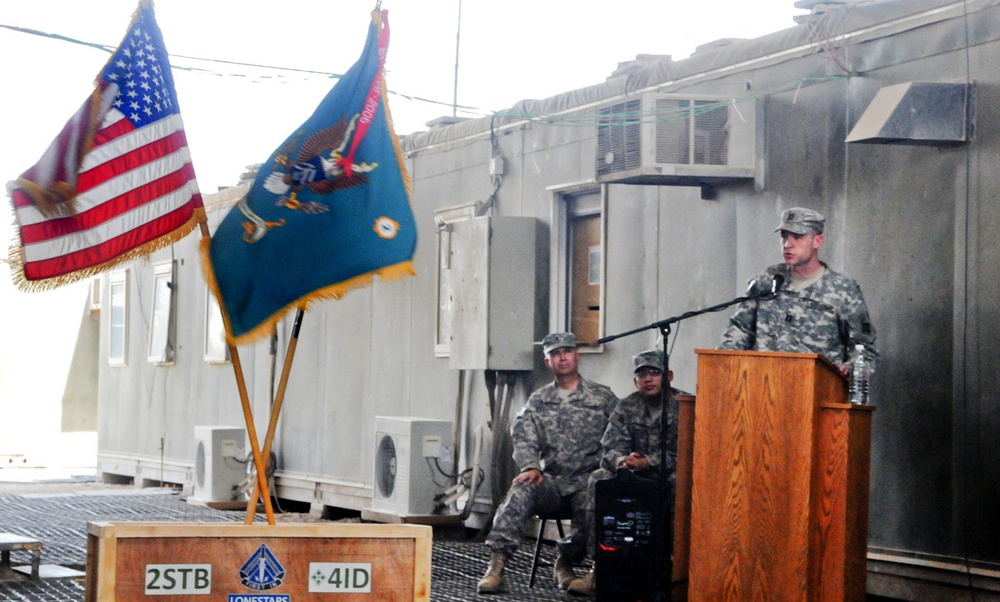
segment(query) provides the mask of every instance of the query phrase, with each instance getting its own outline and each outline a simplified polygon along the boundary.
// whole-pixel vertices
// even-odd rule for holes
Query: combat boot
[[[487,571],[477,585],[477,594],[498,593],[503,592],[505,588],[504,571],[507,560],[507,555],[501,551],[494,551],[491,556]]]
[[[554,570],[553,575],[555,582],[560,590],[566,590],[570,583],[577,579],[572,567],[572,563],[561,554],[558,555],[554,564]]]
[[[568,593],[580,596],[595,597],[596,593],[595,574],[594,570],[592,568],[584,578],[572,580],[567,589]]]

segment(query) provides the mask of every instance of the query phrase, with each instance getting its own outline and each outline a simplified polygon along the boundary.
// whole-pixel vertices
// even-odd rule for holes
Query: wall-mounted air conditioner
[[[434,497],[450,485],[448,478],[440,470],[451,471],[452,423],[448,421],[409,417],[393,417],[375,416],[375,439],[374,478],[371,510],[387,512],[401,516],[412,515],[429,515],[434,513]]]
[[[729,181],[754,178],[756,166],[756,102],[700,96],[649,93],[599,108],[596,162],[596,178],[599,182],[633,184],[675,185],[711,187]]]
[[[195,457],[195,476],[194,491],[189,501],[203,503],[233,501],[236,497],[238,484],[246,477],[247,466],[244,461],[245,429],[241,427],[221,426],[195,426],[194,437],[196,446]]]

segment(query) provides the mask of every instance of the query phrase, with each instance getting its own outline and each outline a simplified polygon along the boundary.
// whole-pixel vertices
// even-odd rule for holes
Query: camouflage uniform
[[[658,402],[655,406],[646,402],[638,391],[621,400],[611,416],[601,441],[604,451],[600,468],[592,473],[587,488],[588,495],[587,538],[588,550],[593,550],[595,543],[595,530],[594,502],[596,481],[614,477],[619,463],[634,451],[647,457],[651,468],[637,473],[643,476],[655,478],[659,476],[661,449],[659,444],[661,431],[661,407]],[[675,485],[678,429],[678,403],[673,394],[683,393],[673,388],[668,402],[666,415],[667,421],[667,433],[666,466],[669,491],[666,499],[671,500]]]
[[[497,512],[486,545],[493,550],[513,554],[519,543],[527,520],[534,514],[555,511],[564,503],[573,510],[572,524],[578,528],[587,515],[587,477],[599,466],[602,450],[600,440],[610,415],[618,400],[608,387],[581,378],[578,386],[565,402],[561,400],[555,382],[549,383],[531,395],[511,427],[514,445],[513,458],[521,472],[538,468],[545,478],[540,485],[529,485],[514,482]],[[587,553],[585,535],[576,528],[566,541],[559,542],[560,555],[574,562],[582,559]]]
[[[633,452],[643,454],[649,460],[651,473],[657,473],[660,465],[661,448],[659,444],[661,428],[661,410],[659,402],[654,406],[646,402],[638,391],[622,400],[611,416],[601,441],[605,451],[601,463],[602,468],[614,472],[620,461]],[[666,416],[667,420],[667,439],[666,468],[671,480],[676,470],[678,403],[672,394],[668,400]]]
[[[752,299],[742,302],[732,317],[719,349],[775,351],[822,354],[835,364],[846,364],[855,344],[864,344],[866,357],[876,366],[879,356],[875,344],[876,334],[859,286],[855,281],[831,269],[824,264],[825,271],[820,280],[801,291],[795,292],[788,287],[791,280],[790,268],[783,263],[770,267],[750,281],[756,283],[765,283],[768,291],[774,275],[779,274],[786,280],[775,298]]]

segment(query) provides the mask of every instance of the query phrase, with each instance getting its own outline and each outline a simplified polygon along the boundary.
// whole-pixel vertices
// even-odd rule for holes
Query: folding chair
[[[555,512],[537,514],[536,517],[539,521],[539,526],[533,555],[530,575],[529,580],[529,588],[533,587],[539,562],[539,553],[544,537],[546,522],[550,520],[555,520],[560,539],[565,537],[562,521],[572,519],[572,510],[569,507],[561,508]]]

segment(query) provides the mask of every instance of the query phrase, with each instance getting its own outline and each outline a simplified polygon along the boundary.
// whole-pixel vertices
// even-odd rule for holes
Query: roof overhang
[[[965,83],[910,82],[881,88],[844,141],[851,143],[898,144],[936,146],[954,146],[967,142],[971,137],[973,84]]]

